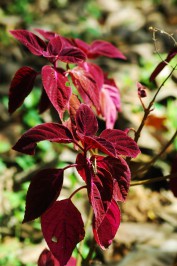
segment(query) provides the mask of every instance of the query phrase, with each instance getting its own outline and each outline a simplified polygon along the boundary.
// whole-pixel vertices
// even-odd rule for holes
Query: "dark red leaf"
[[[70,47],[66,47],[62,49],[58,58],[60,60],[67,63],[72,63],[77,64],[81,63],[86,60],[86,56],[82,50],[78,49],[79,48],[72,46],[68,46]]]
[[[75,45],[83,51],[84,51],[84,52],[87,56],[88,51],[90,47],[91,46],[82,40],[78,39],[74,39],[74,41]]]
[[[77,165],[76,168],[78,172],[85,182],[87,183],[88,179],[90,178],[92,173],[93,173],[93,168],[89,159],[84,157],[84,155],[80,153],[77,155],[76,162]]]
[[[27,96],[28,96],[32,89],[34,85],[34,83],[37,73],[35,70],[30,67],[24,66],[17,71],[14,77],[11,82],[9,93],[9,112],[12,113],[19,107],[20,107]]]
[[[51,62],[54,62],[59,59],[58,58],[63,46],[62,42],[62,38],[61,40],[60,36],[55,36],[57,37],[52,38],[48,44],[47,47],[47,51],[45,51],[43,52],[43,56],[48,58]]]
[[[49,108],[51,103],[47,95],[45,90],[44,89],[43,87],[42,92],[39,104],[38,107],[40,115],[41,114]]]
[[[62,125],[57,123],[46,123],[42,124],[32,128],[22,135],[22,136],[18,141],[13,148],[14,150],[27,154],[32,155],[35,153],[35,149],[38,142],[46,140],[53,142],[62,143],[69,143],[73,142],[73,137],[69,129]]]
[[[95,40],[90,46],[89,50],[87,54],[88,58],[95,58],[99,56],[105,56],[111,58],[115,58],[126,59],[126,58],[115,46],[108,42],[100,40]]]
[[[70,87],[66,86],[66,84],[68,81],[67,77],[66,77],[61,73],[59,72],[61,71],[50,66],[44,66],[42,69],[42,80],[44,88],[49,99],[54,107],[60,115],[62,117],[63,112],[69,102],[70,97],[72,92]]]
[[[121,214],[118,206],[116,202],[113,199],[109,205],[108,209],[103,218],[100,224],[98,222],[95,216],[93,220],[93,229],[94,237],[99,246],[103,249],[107,248],[112,242],[119,227],[121,218]]]
[[[104,74],[101,68],[97,65],[93,63],[84,62],[81,66],[83,67],[81,68],[84,68],[86,72],[90,73],[91,75],[94,79],[97,85],[98,90],[100,91],[103,85],[104,81]]]
[[[78,90],[83,100],[86,104],[92,104],[97,108],[99,108],[99,90],[97,86],[96,82],[92,76],[91,75],[91,74],[86,71],[81,67],[78,66],[69,71],[69,72],[71,75],[72,80],[75,86]]]
[[[94,135],[97,131],[98,129],[98,125],[97,120],[91,108],[84,104],[81,104],[79,108],[76,113],[76,123],[77,131],[82,134],[86,136],[90,136]]]
[[[154,81],[157,76],[170,61],[176,56],[177,52],[177,47],[174,47],[169,53],[165,60],[159,63],[153,72],[150,77],[150,80],[151,82]]]
[[[48,249],[44,249],[40,255],[40,256],[38,260],[38,266],[60,266],[59,262]]]
[[[98,156],[92,158],[92,160],[95,160],[95,158],[97,162],[97,166],[105,169],[110,173],[114,181],[114,199],[117,201],[125,201],[129,190],[131,175],[129,167],[124,159],[120,157],[118,158]]]
[[[57,34],[53,32],[40,29],[35,29],[36,33],[37,32],[47,40],[51,40],[52,38],[56,37]]]
[[[41,56],[46,48],[46,43],[40,38],[36,35],[31,32],[30,32],[27,30],[11,30],[10,33],[18,40],[30,50],[30,52],[38,56]]]
[[[41,216],[53,203],[58,197],[60,193],[62,187],[63,181],[63,169],[46,169],[39,171],[32,179],[29,187],[27,192],[25,216],[23,222],[27,222],[35,219]]]
[[[49,210],[42,215],[41,220],[41,224],[44,237],[52,253],[56,257],[60,264],[60,266],[66,265],[71,256],[72,253],[77,244],[83,239],[85,234],[84,229],[84,225],[82,220],[81,215],[77,208],[74,205],[70,199],[66,199],[64,200],[55,202]]]
[[[111,142],[107,141],[105,138],[93,136],[86,136],[82,137],[81,135],[81,140],[84,146],[85,145],[87,149],[87,150],[92,149],[98,149],[104,153],[111,156],[116,156],[116,152],[114,147]]]
[[[114,147],[117,155],[124,155],[130,157],[136,157],[140,152],[140,151],[135,141],[127,135],[124,131],[115,129],[107,129],[103,131],[102,132],[100,135],[101,138],[104,138],[111,143]]]

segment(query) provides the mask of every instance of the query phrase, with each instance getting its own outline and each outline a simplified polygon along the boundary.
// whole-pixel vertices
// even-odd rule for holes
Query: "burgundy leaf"
[[[48,44],[47,47],[47,51],[45,51],[43,52],[43,56],[48,58],[52,63],[56,61],[57,60],[62,49],[63,43],[62,45],[62,41],[60,37],[61,36],[57,36],[53,38],[52,38]]]
[[[83,239],[85,234],[84,229],[84,225],[82,220],[81,215],[77,208],[74,205],[70,199],[66,199],[61,201],[56,201],[48,211],[43,214],[41,218],[41,224],[44,237],[52,253],[56,257],[60,264],[60,266],[66,265],[71,256],[72,253],[77,244]]]
[[[117,155],[123,155],[135,158],[140,152],[140,151],[135,141],[127,135],[124,131],[115,129],[107,129],[103,131],[102,132],[100,135],[101,138],[104,138],[111,143],[114,147]]]
[[[34,85],[34,83],[37,73],[34,69],[30,67],[24,66],[17,71],[14,77],[11,82],[9,93],[9,112],[12,113],[19,107],[20,107],[27,96],[28,96],[32,89]]]
[[[62,115],[64,110],[69,102],[69,101],[71,94],[71,88],[65,85],[68,81],[67,77],[65,77],[61,72],[60,74],[60,69],[54,69],[53,67],[49,66],[44,66],[42,69],[42,80],[44,88],[49,99],[54,107],[58,112],[60,115],[61,117]]]
[[[76,125],[78,132],[86,136],[90,136],[94,135],[97,131],[98,129],[98,125],[97,120],[91,108],[84,104],[81,104],[79,108],[76,113]]]
[[[99,90],[97,86],[96,82],[92,76],[91,75],[91,74],[86,71],[81,67],[78,66],[69,71],[69,72],[71,75],[72,80],[75,86],[78,90],[83,100],[86,104],[92,104],[97,108],[99,108]]]
[[[126,59],[126,58],[115,46],[108,42],[100,40],[95,40],[90,46],[89,50],[87,54],[88,58],[95,58],[99,56],[105,56],[111,58],[115,58]]]
[[[98,149],[104,153],[111,156],[116,156],[116,152],[114,147],[111,142],[107,141],[105,138],[93,136],[86,136],[82,137],[81,135],[81,140],[84,146],[85,145],[87,149],[87,150],[92,149]]]
[[[118,158],[98,156],[97,156],[92,158],[95,160],[96,159],[98,168],[99,167],[101,167],[107,170],[111,175],[114,181],[114,199],[117,201],[125,201],[129,190],[131,175],[129,167],[124,159],[120,157]]]
[[[30,52],[38,56],[41,56],[46,48],[46,43],[40,38],[36,35],[26,30],[11,30],[10,33],[18,40],[30,50]]]
[[[77,64],[81,63],[86,60],[86,56],[83,52],[82,50],[78,49],[79,48],[72,46],[68,46],[70,47],[63,48],[60,53],[58,59],[64,62],[68,63],[72,63]]]
[[[40,115],[41,114],[49,108],[51,103],[47,95],[45,90],[44,89],[43,87],[42,92],[39,104],[38,107]]]
[[[97,65],[93,63],[84,62],[81,66],[82,66],[82,68],[86,69],[84,70],[91,74],[92,78],[93,76],[96,83],[99,90],[100,91],[103,85],[104,81],[104,74],[101,68]]]
[[[15,150],[26,154],[33,155],[34,155],[36,146],[38,142],[46,140],[53,142],[62,143],[69,143],[73,142],[73,137],[69,129],[62,125],[57,123],[46,123],[39,125],[30,129],[25,133],[22,136],[18,141],[13,148]]]
[[[60,193],[62,187],[63,181],[63,169],[46,169],[39,171],[32,179],[29,187],[27,192],[25,216],[23,222],[27,222],[35,219],[42,215],[53,203],[58,197]]]
[[[91,177],[92,172],[93,174],[93,168],[89,159],[84,157],[84,155],[80,153],[77,156],[76,160],[76,164],[77,164],[76,168],[78,172],[82,178],[87,184],[88,180],[88,179],[92,178]]]
[[[74,41],[75,45],[79,48],[87,55],[88,51],[89,51],[90,45],[83,41],[84,40],[77,39],[72,40]]]
[[[163,69],[176,55],[177,53],[177,47],[174,47],[169,53],[165,60],[159,63],[153,72],[150,77],[150,81],[152,82]]]
[[[118,206],[116,202],[113,199],[109,205],[108,209],[103,218],[100,224],[98,222],[95,216],[93,220],[93,229],[94,237],[99,246],[103,249],[107,248],[112,242],[119,227],[121,218],[121,214]]]
[[[40,29],[35,29],[36,33],[37,32],[47,40],[49,40],[49,42],[52,38],[56,37],[57,34],[53,32]]]
[[[139,82],[137,82],[138,96],[141,98],[143,98],[147,96],[146,91],[146,87]]]
[[[44,249],[40,255],[38,261],[38,266],[60,266],[59,262],[48,249]]]

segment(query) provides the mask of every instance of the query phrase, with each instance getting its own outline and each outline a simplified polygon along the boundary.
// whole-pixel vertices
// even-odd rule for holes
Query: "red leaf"
[[[126,59],[126,58],[115,46],[108,42],[100,40],[95,40],[90,46],[90,48],[87,55],[89,59],[90,58],[95,58],[99,56],[105,56],[111,58],[115,58]]]
[[[124,155],[130,157],[136,157],[140,152],[140,151],[135,141],[127,135],[124,131],[115,129],[106,129],[105,131],[104,129],[100,135],[101,138],[104,138],[111,143],[114,147],[117,155]]]
[[[86,60],[86,56],[83,52],[82,50],[78,49],[79,48],[72,46],[68,46],[70,47],[63,48],[60,53],[58,58],[62,61],[68,63],[72,63],[77,64],[81,63]]]
[[[44,249],[40,255],[38,261],[38,266],[60,266],[59,262],[48,249]]]
[[[86,71],[91,74],[91,75],[94,79],[97,85],[98,90],[100,91],[103,85],[104,81],[104,75],[102,69],[97,65],[93,63],[84,62],[81,66],[83,66],[81,67],[85,69],[85,71]]]
[[[120,224],[121,214],[118,206],[116,202],[113,199],[109,205],[108,209],[103,218],[101,222],[102,223],[98,223],[96,217],[94,217],[93,222],[93,229],[94,237],[100,247],[103,249],[107,248],[112,242],[118,229]]]
[[[76,160],[76,164],[77,164],[76,168],[78,172],[85,182],[87,183],[87,182],[91,177],[92,172],[93,174],[93,168],[89,159],[84,157],[83,154],[79,153],[77,156]]]
[[[51,103],[47,95],[45,90],[43,89],[45,88],[42,88],[42,92],[40,100],[38,107],[39,108],[39,112],[40,114],[47,110],[50,106]]]
[[[78,67],[78,66],[70,70],[69,71],[69,72],[71,75],[72,80],[75,86],[78,90],[83,100],[86,104],[92,104],[97,108],[99,108],[99,104],[98,106],[99,100],[99,90],[95,81],[91,74],[86,71],[81,67]]]
[[[47,40],[51,40],[52,38],[56,37],[57,34],[53,32],[40,29],[35,29],[36,33],[37,32]]]
[[[61,38],[59,36],[55,36],[57,37],[52,38],[48,44],[47,47],[47,51],[45,51],[43,52],[43,56],[48,58],[52,63],[56,61],[57,59],[58,61],[58,58],[63,46]]]
[[[44,88],[49,99],[56,110],[57,110],[61,117],[63,113],[63,112],[66,107],[68,103],[72,92],[70,87],[66,86],[66,84],[68,81],[67,77],[66,77],[61,73],[59,72],[61,71],[50,66],[44,66],[42,69],[42,80]]]
[[[32,179],[29,187],[27,192],[25,216],[23,222],[27,222],[35,219],[42,215],[53,203],[58,197],[60,193],[62,187],[63,181],[63,169],[46,169],[39,171]]]
[[[30,50],[30,52],[38,56],[41,56],[46,48],[46,43],[40,38],[36,35],[26,30],[11,30],[10,33],[18,40]]]
[[[111,157],[95,156],[96,159],[98,167],[101,167],[107,170],[111,175],[114,181],[114,199],[117,201],[125,201],[129,190],[131,175],[129,167],[124,159],[120,158],[122,157],[116,158]],[[94,158],[93,156],[93,158],[92,161]]]
[[[44,237],[50,249],[54,256],[59,260],[60,266],[65,266],[68,261],[73,251],[77,244],[83,239],[85,234],[84,229],[84,225],[82,220],[81,215],[77,208],[74,205],[70,199],[66,199],[61,201],[56,201],[48,211],[43,214],[41,218],[41,224]]]
[[[91,46],[82,40],[78,39],[74,39],[73,42],[74,40],[75,45],[83,51],[84,51],[84,52],[87,56],[88,51],[90,47]]]
[[[21,106],[24,100],[28,95],[31,91],[34,85],[34,83],[37,73],[34,69],[30,68],[31,67],[24,66],[17,71],[14,77],[11,82],[9,93],[9,112],[12,113],[19,107]]]
[[[174,47],[169,53],[165,60],[161,62],[160,62],[153,72],[150,77],[150,81],[152,82],[163,69],[176,55],[177,53],[177,47]]]
[[[98,149],[104,153],[108,155],[116,157],[114,156],[116,156],[116,152],[114,147],[111,142],[108,141],[104,138],[93,136],[84,136],[83,139],[81,135],[81,140],[84,145],[86,144],[86,146],[87,150],[92,149]]]
[[[43,124],[42,124],[32,128],[22,135],[22,136],[18,141],[13,148],[14,150],[27,154],[32,155],[35,153],[35,149],[38,142],[46,140],[53,142],[62,143],[69,143],[73,142],[73,138],[71,133],[68,128],[60,124],[54,123],[45,123]]]
[[[86,136],[90,136],[94,135],[97,131],[98,129],[98,125],[97,120],[91,108],[84,104],[81,104],[79,108],[76,113],[76,124],[78,132]]]

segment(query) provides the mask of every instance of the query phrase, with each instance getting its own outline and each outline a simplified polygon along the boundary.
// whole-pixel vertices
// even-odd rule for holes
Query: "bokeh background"
[[[78,38],[90,43],[97,38],[111,42],[116,46],[126,55],[127,61],[103,58],[97,59],[97,63],[114,78],[120,90],[122,105],[122,110],[116,123],[116,128],[124,129],[130,127],[137,129],[143,116],[143,111],[137,93],[136,81],[142,82],[147,88],[146,105],[154,93],[155,86],[149,82],[149,77],[155,67],[161,60],[154,48],[154,42],[149,27],[156,27],[161,30],[157,33],[157,45],[162,58],[165,59],[166,55],[174,45],[172,39],[162,31],[173,34],[177,40],[177,1],[173,0],[160,1],[156,0],[129,1],[119,0],[29,0],[0,0],[0,242],[0,266],[32,266],[37,265],[38,256],[46,246],[41,233],[39,218],[31,223],[22,224],[25,207],[25,196],[31,178],[37,170],[50,167],[62,167],[68,163],[74,162],[76,155],[71,146],[67,147],[46,142],[39,144],[35,157],[19,154],[11,149],[23,132],[31,127],[41,123],[51,121],[52,114],[48,111],[39,116],[37,109],[41,91],[41,84],[39,79],[36,83],[35,88],[25,101],[22,107],[10,116],[7,110],[9,85],[14,74],[20,67],[25,65],[40,69],[44,61],[32,55],[18,42],[9,34],[9,30],[18,29],[26,29],[31,30],[38,28],[54,31],[64,36]],[[168,181],[164,181],[155,185],[131,187],[127,202],[122,205],[122,222],[113,244],[109,250],[103,253],[99,248],[95,253],[95,260],[109,265],[158,266],[176,265],[175,260],[177,252],[177,200],[169,189]],[[166,144],[177,128],[177,70],[160,93],[155,104],[155,108],[145,126],[139,141],[142,153],[131,166],[135,178],[137,167],[151,160],[162,148]],[[165,153],[147,173],[147,177],[151,178],[169,174],[173,163],[177,162],[177,140],[174,140]],[[69,195],[81,182],[76,172],[72,170],[66,173],[65,183],[62,192],[63,197]],[[87,202],[81,193],[76,200],[85,216],[87,215]],[[170,72],[170,67],[166,67],[156,81],[157,87]],[[84,246],[83,255],[87,254],[90,241],[90,230],[88,231],[88,243]],[[100,125],[104,128],[104,122],[100,120]],[[177,58],[173,59],[172,66]]]

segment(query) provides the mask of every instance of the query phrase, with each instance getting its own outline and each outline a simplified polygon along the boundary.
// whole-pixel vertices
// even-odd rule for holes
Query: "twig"
[[[173,178],[177,177],[177,172],[166,176],[151,178],[145,179],[147,180],[136,181],[132,181],[130,185],[131,186],[135,186],[139,185],[150,184],[156,182],[158,182],[164,180]]]
[[[171,138],[162,149],[155,157],[154,155],[154,158],[145,165],[140,168],[141,169],[136,170],[136,173],[133,173],[132,171],[132,178],[136,175],[144,172],[145,171],[149,170],[149,169],[151,166],[152,165],[158,160],[167,149],[173,142],[177,136],[177,129]]]

